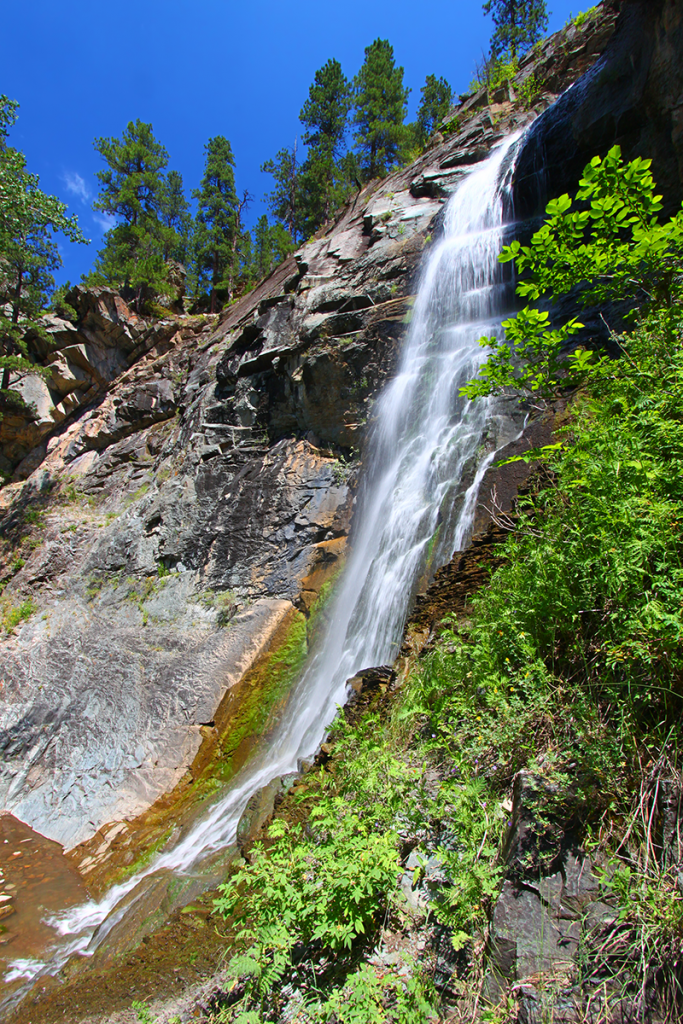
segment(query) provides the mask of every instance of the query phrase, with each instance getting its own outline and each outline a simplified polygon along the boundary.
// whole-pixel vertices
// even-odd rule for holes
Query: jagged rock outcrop
[[[36,448],[40,441],[76,412],[101,399],[111,382],[118,378],[145,353],[154,351],[158,356],[177,343],[178,322],[172,320],[147,322],[133,313],[117,293],[105,288],[87,290],[77,285],[69,294],[69,299],[78,314],[77,324],[54,315],[45,316],[43,324],[48,338],[28,337],[29,344],[51,375],[47,380],[36,374],[18,374],[9,386],[18,392],[33,411],[33,415],[16,412],[4,412],[0,427],[0,470],[6,473],[15,470],[19,478],[27,477],[45,455],[45,448]],[[138,413],[128,423],[112,424],[114,432],[107,444],[136,429],[169,417],[175,410],[168,394],[157,395],[152,392],[138,402]],[[23,461],[30,451],[32,457]]]

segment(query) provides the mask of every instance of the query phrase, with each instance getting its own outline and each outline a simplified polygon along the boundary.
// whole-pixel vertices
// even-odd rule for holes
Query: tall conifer
[[[407,111],[407,99],[410,90],[403,85],[403,68],[395,65],[393,48],[388,41],[377,38],[365,51],[365,61],[354,81],[354,120],[356,127],[355,135],[363,174],[366,180],[384,175],[399,161],[401,148],[406,136],[404,122]]]
[[[175,170],[171,170],[166,177],[163,186],[160,213],[163,224],[169,229],[166,241],[166,257],[185,263],[187,259],[189,240],[192,228],[192,218],[189,205],[185,196],[182,175]]]
[[[164,173],[169,158],[166,150],[153,135],[152,125],[138,120],[130,122],[120,138],[97,138],[94,147],[108,165],[107,169],[96,172],[102,189],[93,207],[117,219],[118,223],[106,233],[104,247],[99,253],[92,272],[86,279],[88,283],[110,285],[132,291],[134,304],[139,311],[147,299],[163,292],[167,283],[166,252],[169,236],[161,218],[164,194]]]
[[[307,99],[300,113],[300,120],[306,130],[302,140],[309,147],[307,157],[302,169],[301,191],[302,225],[305,234],[310,235],[329,218],[344,200],[348,191],[348,185],[338,163],[344,148],[347,123],[351,100],[351,84],[344,74],[338,61],[330,59],[316,74]]]
[[[451,87],[444,78],[431,74],[426,77],[425,84],[421,89],[421,101],[417,113],[417,128],[419,140],[422,145],[429,139],[448,112],[452,102],[453,94]]]
[[[283,148],[277,152],[275,159],[267,160],[261,167],[261,171],[272,175],[274,179],[274,189],[265,197],[271,213],[283,224],[295,243],[301,234],[301,211],[300,207],[301,191],[300,169],[297,160],[297,147],[296,140],[292,149]]]
[[[194,254],[199,287],[204,286],[209,290],[211,312],[217,312],[220,299],[226,295],[230,297],[236,244],[238,201],[235,185],[234,170],[235,161],[229,141],[221,135],[210,139],[205,147],[206,159],[205,171],[199,188],[192,193],[198,204],[198,210],[194,238]]]
[[[538,40],[547,29],[548,15],[545,0],[487,0],[483,5],[484,14],[491,14],[495,27],[490,45],[491,55],[494,60],[507,59],[515,61]]]

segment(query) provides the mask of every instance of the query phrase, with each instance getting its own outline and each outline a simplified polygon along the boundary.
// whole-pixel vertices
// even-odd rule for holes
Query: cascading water
[[[182,874],[234,840],[238,821],[251,794],[275,777],[296,770],[298,760],[314,753],[339,704],[344,702],[346,681],[360,669],[393,661],[416,585],[430,567],[442,564],[463,547],[471,531],[479,484],[501,441],[506,441],[499,408],[491,399],[469,403],[458,391],[485,357],[478,340],[499,330],[507,290],[497,260],[510,207],[510,182],[518,140],[513,136],[463,180],[446,208],[443,237],[430,253],[414,308],[412,324],[398,374],[379,399],[350,555],[324,637],[292,693],[273,742],[248,764],[229,791],[181,841],[140,873],[110,890],[103,900],[71,909],[49,922],[62,938],[48,962],[15,961],[6,981],[58,970],[71,954],[93,952],[129,908],[141,879],[166,867]]]

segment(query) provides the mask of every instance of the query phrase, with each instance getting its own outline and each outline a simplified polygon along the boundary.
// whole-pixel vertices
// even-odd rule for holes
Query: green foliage
[[[570,23],[574,24],[576,27],[580,27],[597,14],[599,10],[598,6],[594,6],[583,12],[581,12],[572,19],[570,15]]]
[[[153,1024],[157,1017],[152,1017],[151,1012],[147,1004],[138,1000],[134,1000],[132,1003],[132,1008],[136,1013],[137,1020],[143,1024]]]
[[[444,631],[438,649],[427,658],[402,715],[422,719],[431,732],[434,755],[455,776],[454,797],[442,786],[452,833],[440,854],[452,882],[436,903],[440,918],[466,935],[477,925],[475,908],[495,896],[495,853],[504,829],[500,800],[517,771],[525,767],[557,788],[566,804],[552,810],[539,825],[540,864],[553,859],[552,820],[566,821],[577,807],[588,831],[601,825],[616,847],[626,831],[634,789],[639,790],[640,759],[657,758],[659,750],[680,748],[679,728],[683,701],[683,582],[679,530],[683,509],[680,469],[683,447],[679,410],[683,392],[682,312],[669,309],[652,314],[629,339],[621,339],[626,355],[621,361],[601,364],[587,382],[588,391],[568,432],[573,444],[547,446],[553,472],[544,489],[523,509],[516,533],[507,540],[504,565],[473,603],[468,626]],[[654,965],[674,964],[683,934],[683,917],[672,874],[664,877],[654,861],[643,857],[618,899],[630,928],[611,944],[613,970],[654,979]]]
[[[547,29],[548,15],[545,0],[487,0],[483,5],[483,12],[492,16],[495,28],[490,44],[491,56],[496,59],[506,55],[515,60],[531,48]]]
[[[658,990],[663,1020],[680,1020],[681,1000],[680,976],[677,969],[683,930],[683,899],[678,882],[678,868],[663,869],[655,857],[640,857],[635,865],[614,858],[602,873],[601,883],[604,893],[617,909],[617,934],[606,951],[595,934],[588,937],[588,948],[602,970],[624,977],[637,979],[635,1007],[638,1016],[643,1020],[648,1014],[649,990]],[[643,848],[647,850],[651,843],[646,822],[640,821],[639,837],[643,842]]]
[[[27,412],[28,408],[18,392],[9,388],[12,376],[37,373],[46,377],[50,374],[36,365],[28,343],[31,335],[49,339],[39,320],[54,282],[52,272],[63,263],[54,236],[60,232],[72,242],[86,243],[75,217],[66,217],[66,204],[40,190],[38,177],[28,172],[24,155],[7,144],[7,134],[17,119],[18,104],[2,94],[0,101],[0,365],[3,374],[0,383],[0,410]]]
[[[530,108],[542,91],[543,87],[542,83],[534,73],[526,77],[518,89],[519,96],[525,108]]]
[[[261,166],[261,171],[272,175],[274,179],[274,190],[266,195],[266,200],[273,216],[283,224],[294,243],[300,235],[300,174],[297,162],[297,149],[296,141],[292,149],[284,148],[278,151],[275,158],[267,161]]]
[[[173,259],[184,264],[188,259],[190,239],[192,232],[192,218],[189,205],[185,197],[182,175],[175,170],[171,170],[166,177],[162,184],[160,211],[161,220],[169,230],[164,236],[165,248],[164,255],[166,260]]]
[[[199,188],[193,192],[193,198],[197,199],[198,209],[193,245],[195,269],[197,276],[197,287],[209,289],[211,313],[216,312],[223,301],[232,299],[239,266],[239,248],[242,234],[241,219],[242,212],[249,201],[248,193],[240,201],[236,193],[234,173],[234,158],[229,141],[221,135],[210,139],[205,147],[206,160],[204,174]]]
[[[488,57],[483,59],[477,66],[476,73],[468,88],[469,93],[475,92],[484,86],[489,90],[493,91],[502,85],[512,82],[519,70],[519,62],[517,58]]]
[[[306,130],[303,140],[307,146],[328,148],[334,158],[339,156],[343,143],[351,101],[351,87],[338,61],[331,59],[316,72],[314,82],[310,87],[308,97],[298,117]]]
[[[460,120],[458,116],[454,116],[442,125],[440,129],[445,138],[459,131],[461,126]]]
[[[255,280],[260,280],[265,277],[296,248],[291,236],[281,224],[277,223],[270,225],[267,217],[264,213],[259,219],[254,229],[252,253],[252,272]]]
[[[349,184],[340,159],[343,154],[348,115],[351,103],[351,86],[338,61],[331,58],[316,74],[307,99],[298,117],[305,129],[303,140],[308,147],[307,157],[301,169],[300,190],[300,215],[298,227],[306,238],[324,224],[346,199],[349,193]]]
[[[67,296],[71,289],[71,283],[68,281],[54,290],[50,304],[50,310],[63,319],[76,323],[78,319],[78,315],[75,309],[67,300]]]
[[[254,862],[243,867],[230,882],[221,887],[222,895],[216,904],[217,908],[241,927],[240,936],[258,944],[260,957],[263,950],[290,950],[296,942],[310,943],[318,941],[334,952],[350,949],[355,939],[371,930],[386,894],[394,887],[398,874],[395,837],[373,834],[372,823],[365,822],[339,798],[315,807],[312,816],[315,839],[308,842],[297,825],[288,831],[282,821],[271,826],[270,835],[274,842],[266,857],[261,846],[255,847]]]
[[[17,605],[11,604],[8,599],[3,598],[2,611],[1,628],[5,633],[10,632],[19,625],[19,623],[28,619],[34,614],[38,606],[30,599],[25,600]]]
[[[348,976],[344,987],[334,990],[331,995],[318,1009],[314,1021],[336,1020],[339,1024],[421,1024],[432,1017],[434,994],[428,982],[423,977],[414,977],[406,980],[390,972],[381,975],[364,963],[358,970]]]
[[[571,364],[563,351],[569,340],[583,326],[575,318],[561,328],[551,328],[549,314],[527,306],[515,316],[503,322],[505,342],[486,336],[480,340],[480,346],[494,349],[479,371],[479,377],[462,388],[460,392],[471,399],[492,394],[497,394],[511,388],[526,394],[552,398],[560,387],[568,383],[568,373],[578,360],[582,368],[584,356],[575,354]]]
[[[613,147],[603,161],[596,156],[584,170],[575,202],[567,194],[547,204],[545,224],[534,234],[528,247],[514,240],[499,256],[502,263],[515,261],[520,277],[516,292],[526,300],[555,299],[580,285],[583,305],[600,305],[615,298],[641,302],[641,310],[666,307],[681,297],[680,271],[683,258],[683,210],[661,225],[657,216],[662,207],[661,196],[656,195],[650,160],[636,159],[624,166],[619,147]],[[462,389],[469,398],[499,393],[509,388],[544,398],[552,397],[563,384],[579,383],[597,364],[590,353],[580,349],[568,356],[564,353],[571,337],[583,326],[574,319],[558,329],[551,327],[549,314],[528,306],[504,324],[505,340],[482,338],[481,344],[493,350],[476,379]]]
[[[403,68],[395,65],[393,48],[388,41],[378,38],[370,46],[365,48],[365,61],[354,80],[354,123],[356,127],[355,137],[363,176],[365,180],[386,175],[399,161],[401,150],[406,138],[405,120],[409,90],[403,83]]]
[[[419,139],[423,146],[437,129],[440,123],[444,119],[452,104],[453,96],[452,88],[444,78],[431,74],[426,77],[425,84],[421,89],[421,100],[418,108],[416,121]]]
[[[179,245],[177,231],[167,223],[182,218],[184,211],[179,209],[178,175],[168,184],[164,176],[169,157],[167,152],[154,136],[151,125],[138,120],[129,122],[121,137],[103,137],[95,139],[94,146],[108,167],[97,172],[101,192],[92,207],[117,219],[118,223],[105,233],[105,243],[85,283],[95,285],[103,284],[122,289],[130,296],[136,309],[141,312],[147,302],[164,293],[168,286],[168,271],[166,259]]]
[[[245,944],[245,952],[234,957],[229,968],[234,975],[248,978],[244,1007],[253,1002],[262,1008],[272,989],[293,969],[292,953],[298,942],[307,947],[317,943],[338,956],[351,949],[355,939],[372,931],[398,876],[395,835],[375,834],[372,827],[339,798],[319,804],[314,810],[311,839],[304,836],[299,825],[289,829],[282,821],[276,821],[269,831],[273,844],[267,852],[259,844],[253,849],[252,863],[244,866],[220,889],[222,894],[215,905],[237,927],[237,940]]]
[[[520,296],[536,301],[542,296],[559,297],[584,281],[591,284],[581,297],[585,305],[601,304],[616,298],[628,298],[651,304],[668,304],[681,293],[678,278],[683,251],[683,211],[662,225],[657,216],[663,207],[650,170],[651,161],[637,158],[624,166],[619,146],[614,146],[603,160],[596,156],[584,170],[574,202],[566,194],[548,204],[546,222],[532,238],[530,247],[514,242],[502,250],[501,262],[515,261],[522,278],[518,287]]]

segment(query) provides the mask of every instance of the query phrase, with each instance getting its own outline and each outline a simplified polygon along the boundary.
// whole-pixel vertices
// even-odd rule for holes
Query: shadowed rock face
[[[307,614],[317,593],[339,564],[351,519],[355,478],[374,399],[395,366],[423,253],[439,232],[441,209],[465,173],[509,133],[531,122],[605,46],[614,18],[608,11],[598,22],[572,34],[571,52],[561,54],[552,41],[522,67],[522,78],[541,70],[546,77],[530,110],[509,89],[505,96],[468,99],[457,111],[458,129],[434,142],[415,163],[361,190],[336,221],[219,318],[178,316],[152,325],[131,314],[119,296],[105,289],[72,294],[78,322],[49,318],[56,347],[41,354],[52,375],[36,421],[3,421],[0,432],[5,469],[14,469],[14,481],[0,491],[5,623],[19,622],[0,641],[0,749],[0,801],[42,833],[72,846],[89,838],[108,822],[135,815],[180,780],[199,751],[203,727],[213,722],[222,698],[263,655],[294,606]],[[19,605],[29,599],[36,610],[23,622]]]
[[[595,65],[537,121],[516,169],[515,206],[522,217],[541,213],[547,200],[565,192],[573,193],[584,166],[596,154],[604,156],[611,146],[619,144],[626,160],[638,156],[652,158],[654,177],[665,198],[665,213],[672,214],[683,198],[683,13],[677,0],[624,0],[615,32]]]

